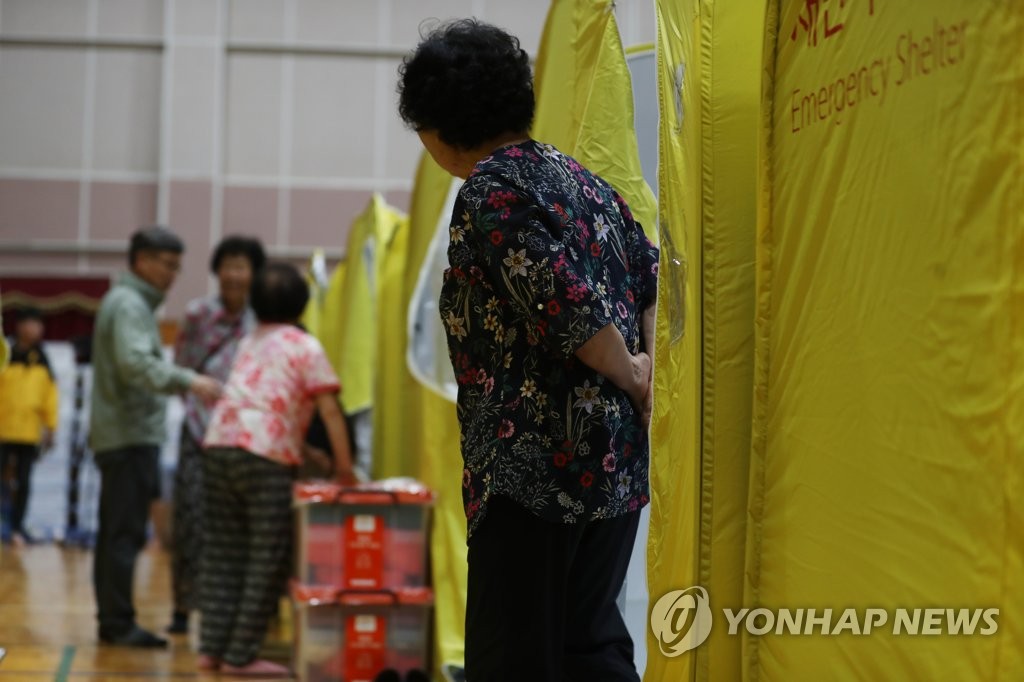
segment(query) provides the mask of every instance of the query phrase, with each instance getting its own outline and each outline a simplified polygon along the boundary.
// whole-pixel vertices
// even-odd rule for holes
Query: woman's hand
[[[652,376],[641,411],[641,420],[644,427],[646,430],[648,428],[652,419],[653,411],[653,369],[652,371]]]
[[[319,448],[310,445],[307,443],[303,445],[303,456],[316,470],[317,475],[325,477],[329,477],[333,468],[333,461],[329,453]]]
[[[641,352],[631,358],[631,383],[625,389],[635,410],[641,417],[642,425],[646,429],[650,422],[652,407],[652,360],[646,352]]]
[[[342,485],[356,485],[359,481],[353,466],[353,459],[349,441],[348,429],[337,398],[335,393],[321,393],[316,396],[316,405],[324,424],[335,459],[335,478]]]
[[[207,403],[213,403],[217,401],[221,395],[222,391],[222,386],[220,382],[208,376],[200,374],[196,374],[190,385],[189,390]]]
[[[620,332],[614,324],[609,323],[577,350],[576,355],[583,363],[607,377],[613,384],[627,394],[636,412],[641,418],[644,429],[649,425],[651,414],[652,359],[648,353],[641,352],[634,356],[630,353]]]
[[[340,485],[347,486],[355,486],[360,482],[353,468],[350,466],[344,469],[340,468],[336,476],[337,481]]]

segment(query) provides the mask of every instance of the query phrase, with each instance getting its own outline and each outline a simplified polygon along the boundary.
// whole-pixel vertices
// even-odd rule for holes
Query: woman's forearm
[[[317,408],[324,425],[335,460],[335,466],[337,474],[351,473],[353,465],[347,425],[336,398],[334,394],[325,393],[317,396]]]
[[[614,385],[632,395],[641,380],[646,381],[646,377],[641,377],[644,368],[629,351],[621,334],[616,326],[610,323],[603,328],[576,351],[576,356],[585,364],[609,379]]]

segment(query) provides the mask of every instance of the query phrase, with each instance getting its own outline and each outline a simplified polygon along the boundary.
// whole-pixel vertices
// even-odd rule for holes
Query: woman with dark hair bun
[[[592,680],[637,682],[632,643],[615,602],[625,576],[642,508],[649,500],[649,424],[658,254],[614,188],[570,157],[529,136],[535,105],[529,58],[513,35],[473,19],[443,24],[426,36],[400,69],[400,114],[439,165],[464,181],[453,209],[446,271],[439,306],[459,387],[458,404],[463,459],[462,486],[468,525],[468,590],[466,632],[466,675],[470,682]]]
[[[214,377],[222,383],[226,381],[240,340],[255,327],[255,318],[249,306],[249,296],[254,273],[264,266],[266,257],[260,240],[243,236],[228,236],[219,243],[211,256],[210,267],[218,282],[218,292],[213,296],[193,300],[188,304],[183,325],[175,348],[175,360],[177,364]],[[187,632],[189,611],[198,608],[198,573],[202,542],[202,478],[201,445],[209,420],[210,405],[193,395],[185,397],[185,418],[181,433],[173,499],[172,578],[174,609],[168,632],[179,635]]]

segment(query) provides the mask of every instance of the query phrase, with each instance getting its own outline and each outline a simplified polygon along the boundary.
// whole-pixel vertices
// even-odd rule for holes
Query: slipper
[[[246,665],[238,667],[230,665],[226,663],[222,663],[220,670],[221,674],[230,675],[268,677],[291,677],[291,670],[285,666],[267,660],[257,659]]]

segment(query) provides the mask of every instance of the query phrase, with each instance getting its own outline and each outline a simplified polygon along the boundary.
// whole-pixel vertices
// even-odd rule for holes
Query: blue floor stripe
[[[69,645],[64,647],[59,667],[55,676],[55,682],[67,682],[68,676],[70,672],[76,649],[74,646]]]

